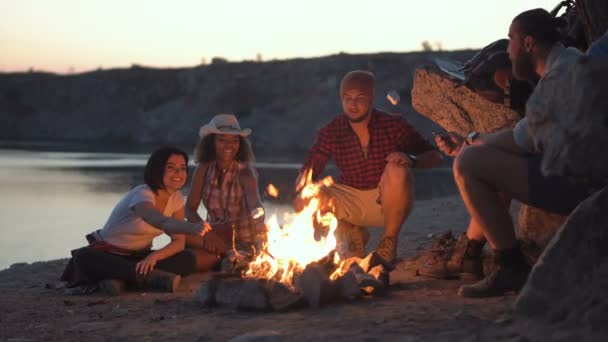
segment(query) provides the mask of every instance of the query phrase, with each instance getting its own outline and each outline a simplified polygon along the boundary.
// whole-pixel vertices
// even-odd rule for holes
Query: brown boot
[[[149,290],[153,290],[167,292],[175,292],[179,286],[181,280],[181,276],[173,273],[157,269],[155,269],[144,275],[137,275],[137,283],[139,288]]]
[[[396,261],[397,239],[398,238],[390,236],[383,236],[380,241],[378,246],[375,251],[377,255],[384,259],[387,263],[394,264]]]
[[[449,279],[460,278],[466,280],[478,280],[483,278],[483,269],[481,257],[482,252],[485,242],[467,239],[466,232],[462,234],[456,242],[451,234],[445,235],[434,245],[430,256],[418,270],[419,275],[432,278]]]
[[[531,268],[527,263],[519,247],[519,246],[510,249],[499,251],[495,251],[494,267],[493,271],[480,281],[474,284],[461,286],[457,294],[463,297],[484,297],[501,296],[511,292],[517,292],[522,288],[526,281]]]

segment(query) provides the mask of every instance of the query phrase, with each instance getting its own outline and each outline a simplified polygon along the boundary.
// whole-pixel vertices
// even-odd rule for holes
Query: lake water
[[[134,186],[142,183],[143,168],[148,154],[89,152],[63,152],[5,149],[0,150],[0,270],[18,262],[30,262],[69,257],[69,250],[85,245],[84,235],[102,226],[114,206],[126,192]],[[257,162],[261,189],[271,182],[278,187],[282,194],[279,201],[265,198],[266,213],[281,215],[290,211],[287,201],[291,195],[289,191],[300,164]],[[449,168],[416,173],[416,198],[430,198],[453,194],[455,190]],[[168,243],[168,237],[162,236],[155,240],[155,248]],[[200,213],[204,218],[205,212],[201,205]],[[182,191],[187,194],[187,188]]]

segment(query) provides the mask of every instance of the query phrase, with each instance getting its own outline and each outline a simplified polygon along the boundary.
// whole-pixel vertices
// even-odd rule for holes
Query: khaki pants
[[[329,197],[332,198],[335,206],[335,214],[338,220],[344,220],[356,226],[365,227],[384,227],[384,217],[381,206],[376,201],[379,196],[379,189],[365,190],[359,190],[343,184],[335,184],[326,190]]]

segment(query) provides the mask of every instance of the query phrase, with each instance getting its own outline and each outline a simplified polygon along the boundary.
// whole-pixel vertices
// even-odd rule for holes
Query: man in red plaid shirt
[[[317,137],[302,168],[298,182],[311,169],[313,180],[317,180],[329,159],[333,159],[340,172],[337,184],[327,188],[324,194],[332,200],[339,223],[337,232],[338,250],[344,256],[364,256],[369,233],[361,227],[384,227],[384,233],[376,252],[387,261],[392,262],[396,259],[397,240],[401,227],[410,212],[413,202],[413,183],[410,167],[429,168],[438,166],[442,159],[441,154],[412,127],[403,117],[391,115],[373,108],[374,88],[375,76],[369,71],[352,71],[342,79],[340,89],[343,111],[328,124],[319,130]],[[299,196],[295,203],[296,210],[301,210],[306,203]]]

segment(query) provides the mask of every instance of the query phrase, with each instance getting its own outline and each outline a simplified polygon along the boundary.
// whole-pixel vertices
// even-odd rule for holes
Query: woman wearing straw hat
[[[261,203],[257,181],[257,174],[253,166],[254,158],[251,146],[247,138],[251,133],[251,129],[241,129],[238,121],[233,114],[219,114],[199,129],[199,139],[194,152],[197,165],[191,180],[191,187],[186,206],[186,216],[190,222],[203,221],[196,211],[202,201],[207,211],[207,220],[214,229],[203,238],[195,236],[187,237],[186,244],[197,258],[197,267],[199,271],[209,270],[217,266],[224,253],[235,245],[248,250],[254,245],[260,246],[265,237],[264,213]]]

